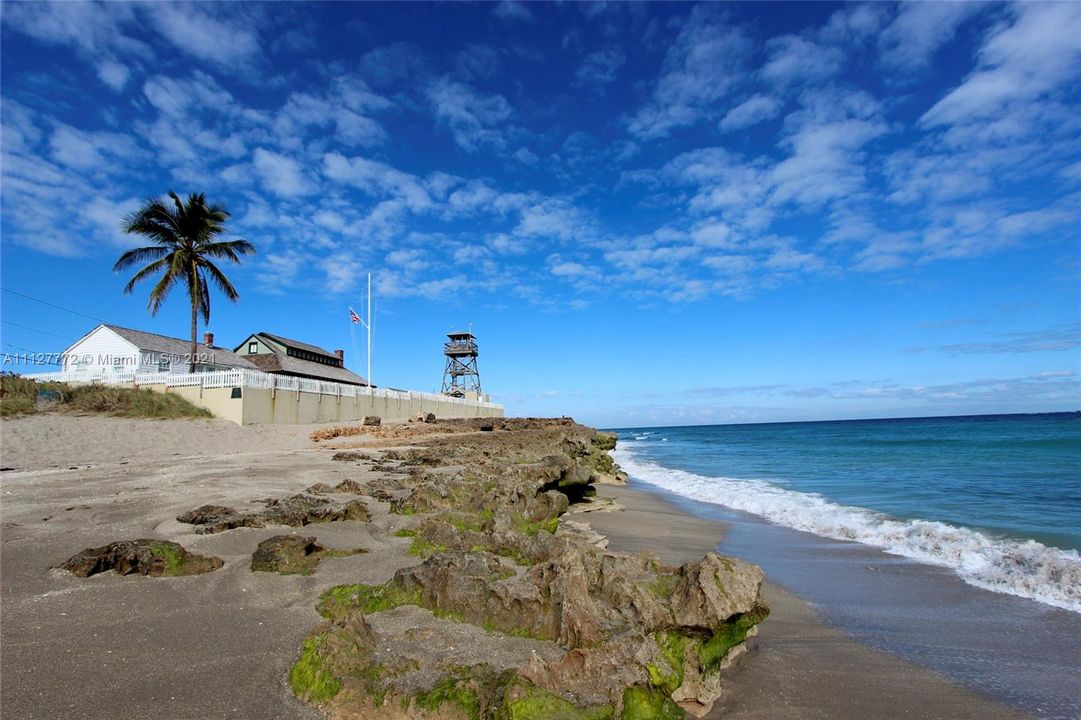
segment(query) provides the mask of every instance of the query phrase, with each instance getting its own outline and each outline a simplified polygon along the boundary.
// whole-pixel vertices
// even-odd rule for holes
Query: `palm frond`
[[[175,239],[179,230],[178,217],[160,198],[148,198],[140,209],[128,215],[121,228],[127,233],[143,234],[156,239],[160,236],[166,239]]]
[[[146,247],[134,248],[123,253],[113,266],[113,271],[116,272],[125,269],[134,265],[157,260],[169,253],[169,249],[162,246],[150,246]]]
[[[210,302],[209,285],[203,272],[198,273],[200,297],[200,309],[204,319],[204,323],[209,324],[210,314]]]
[[[148,309],[152,317],[156,314],[167,297],[173,285],[179,280],[183,278],[182,268],[178,267],[176,260],[176,254],[173,255],[169,268],[162,276],[151,291],[148,302]]]
[[[200,246],[200,251],[202,255],[220,259],[228,259],[237,264],[241,263],[239,255],[255,254],[255,247],[249,242],[242,239],[235,239],[235,240],[216,242]]]
[[[154,273],[171,264],[171,257],[163,257],[149,264],[136,273],[125,286],[123,290],[124,294],[130,294],[133,290],[136,284],[147,278]]]
[[[237,302],[239,295],[232,283],[221,271],[218,267],[211,262],[205,259],[201,259],[199,263],[200,267],[212,278],[219,289],[230,301]]]

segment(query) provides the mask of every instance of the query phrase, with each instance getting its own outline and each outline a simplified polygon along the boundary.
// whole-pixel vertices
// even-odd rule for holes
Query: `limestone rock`
[[[424,559],[381,585],[347,585],[329,589],[318,606],[329,622],[309,638],[316,653],[297,667],[316,667],[344,689],[337,706],[343,717],[402,718],[456,718],[459,708],[471,717],[676,717],[707,712],[728,682],[722,672],[741,653],[767,611],[760,604],[761,570],[751,565],[713,554],[681,567],[666,566],[650,555],[608,552],[605,538],[584,524],[565,518],[570,508],[619,506],[591,501],[596,483],[626,479],[609,454],[616,440],[566,419],[440,420],[440,434],[425,435],[424,446],[384,453],[380,459],[394,472],[365,482],[365,495],[389,502],[392,513],[419,516],[408,523],[412,554]],[[528,643],[519,655],[508,654],[512,641]]]
[[[325,498],[303,494],[299,494],[290,497],[269,499],[265,501],[266,508],[261,514],[268,524],[279,524],[297,527],[317,523],[351,520],[367,522],[370,518],[366,505],[359,499],[351,500],[341,505]]]
[[[315,569],[325,548],[318,544],[315,537],[304,537],[292,535],[277,535],[261,542],[252,557],[251,570],[255,571],[276,572],[282,574],[309,574]]]
[[[194,575],[213,571],[223,566],[223,561],[219,558],[190,553],[177,543],[151,539],[140,539],[132,541],[120,541],[96,548],[87,548],[66,561],[59,567],[81,577],[86,577],[111,570],[121,575],[138,574],[159,577]]]
[[[763,574],[759,567],[739,560],[707,553],[700,562],[683,566],[681,570],[682,578],[672,593],[673,625],[682,631],[697,632],[711,632],[730,617],[750,612],[758,605]]]
[[[334,492],[343,493],[362,494],[364,490],[363,486],[355,480],[350,479],[346,479],[334,486]]]
[[[177,516],[176,521],[199,526],[196,531],[201,534],[209,534],[240,527],[264,527],[265,523],[262,517],[251,513],[242,513],[231,507],[207,504]]]
[[[356,499],[344,503],[320,496],[303,493],[283,498],[271,498],[263,500],[264,509],[258,512],[242,512],[230,507],[213,505],[205,505],[178,516],[177,521],[198,526],[195,532],[209,534],[240,527],[262,528],[268,525],[284,525],[296,527],[317,523],[351,520],[367,522],[370,518],[367,507],[362,500]]]

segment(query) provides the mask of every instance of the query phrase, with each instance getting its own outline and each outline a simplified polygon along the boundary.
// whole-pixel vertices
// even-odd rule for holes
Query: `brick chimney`
[[[203,339],[203,344],[208,347],[213,347],[214,343],[214,334],[211,332],[205,332]]]
[[[344,350],[338,349],[333,352],[340,362],[341,365],[344,366]]]

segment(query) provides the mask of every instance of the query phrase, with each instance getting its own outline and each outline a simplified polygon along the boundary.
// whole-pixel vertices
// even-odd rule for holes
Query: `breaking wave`
[[[758,516],[776,524],[830,538],[857,542],[928,564],[951,568],[968,584],[988,590],[1028,598],[1053,606],[1081,613],[1081,556],[1076,550],[1064,550],[1044,545],[1034,540],[1022,541],[991,537],[975,530],[930,520],[904,520],[864,508],[834,503],[817,494],[789,490],[765,481],[703,476],[684,471],[670,469],[636,457],[631,450],[635,443],[625,443],[611,453],[622,468],[632,476],[663,489],[694,500],[718,504]]]

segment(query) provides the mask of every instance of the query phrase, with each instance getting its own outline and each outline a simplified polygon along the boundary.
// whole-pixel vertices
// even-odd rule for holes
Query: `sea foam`
[[[864,508],[834,503],[817,494],[789,490],[762,480],[709,477],[667,468],[639,458],[633,452],[635,442],[624,442],[611,454],[621,467],[633,477],[674,493],[699,501],[718,504],[762,517],[776,524],[830,538],[861,543],[924,563],[952,568],[965,583],[988,590],[1029,598],[1049,605],[1081,613],[1081,555],[1076,551],[1048,547],[1034,540],[1023,541],[994,538],[972,529],[929,520],[904,520]]]

